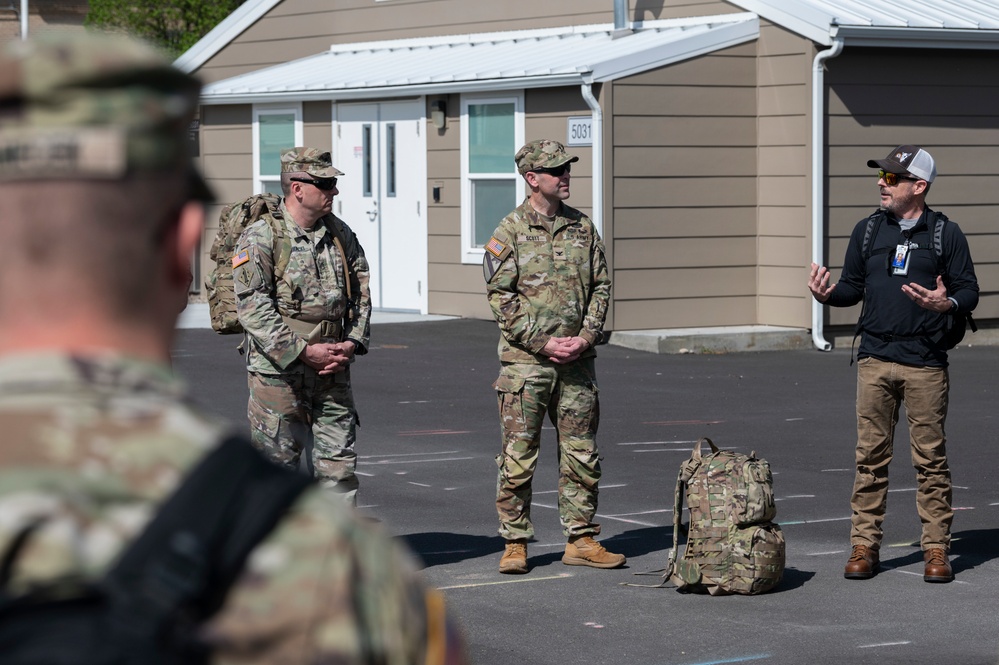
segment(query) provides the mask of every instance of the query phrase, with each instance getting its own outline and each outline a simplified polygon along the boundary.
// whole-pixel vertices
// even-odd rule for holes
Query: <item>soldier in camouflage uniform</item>
[[[190,163],[187,135],[201,86],[143,44],[107,37],[59,35],[58,42],[8,42],[0,52],[0,198],[4,203],[0,239],[0,428],[5,436],[0,455],[0,557],[34,524],[6,583],[5,592],[18,593],[40,584],[101,577],[196,461],[221,439],[226,428],[195,410],[169,367],[176,317],[186,303],[190,259],[201,237],[207,188]],[[205,626],[204,637],[214,648],[212,663],[439,663],[465,660],[464,648],[447,620],[440,595],[424,587],[409,556],[375,527],[359,520],[326,492],[314,487],[305,491],[250,557],[220,612]]]
[[[290,244],[290,258],[283,274],[276,279],[273,223],[263,217],[247,227],[240,239],[232,263],[238,318],[248,337],[249,419],[253,444],[277,462],[297,468],[302,450],[312,443],[312,460],[315,476],[355,506],[358,487],[354,446],[358,421],[350,384],[350,365],[356,355],[365,354],[369,339],[370,300],[368,263],[353,231],[330,213],[338,176],[345,175],[332,165],[329,151],[300,147],[284,150],[281,155],[281,184],[284,197],[280,206],[285,242]]]
[[[530,515],[532,480],[539,452],[542,426],[546,413],[557,429],[559,469],[559,512],[564,534],[569,538],[562,560],[565,564],[612,568],[625,564],[625,556],[610,553],[592,538],[601,530],[593,520],[596,512],[600,464],[595,438],[599,416],[594,345],[601,339],[611,286],[602,241],[589,218],[562,202],[569,197],[570,165],[579,158],[566,154],[563,144],[550,140],[536,140],[525,145],[515,155],[516,166],[530,188],[530,196],[501,222],[485,247],[484,268],[489,304],[500,327],[499,356],[503,368],[493,387],[497,390],[504,445],[496,460],[499,467],[497,501],[501,535],[507,542],[499,567],[501,573],[527,573],[527,541],[535,535]]]

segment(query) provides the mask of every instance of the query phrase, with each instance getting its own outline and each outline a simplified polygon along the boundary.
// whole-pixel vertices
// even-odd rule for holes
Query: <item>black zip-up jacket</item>
[[[861,323],[862,338],[857,358],[871,357],[912,366],[947,367],[947,351],[933,338],[944,329],[948,314],[934,312],[919,306],[903,293],[901,286],[914,282],[930,290],[935,290],[938,264],[931,236],[937,213],[926,207],[915,227],[903,232],[895,216],[887,214],[878,228],[876,237],[869,239],[870,257],[864,262],[863,243],[869,220],[861,220],[853,230],[845,257],[842,275],[826,304],[839,307],[852,306],[865,299]],[[949,297],[957,301],[957,309],[950,314],[964,314],[974,310],[979,300],[979,289],[967,240],[957,224],[948,220],[944,224],[942,238],[943,277]],[[897,247],[907,239],[912,243],[908,275],[892,275],[891,261]]]

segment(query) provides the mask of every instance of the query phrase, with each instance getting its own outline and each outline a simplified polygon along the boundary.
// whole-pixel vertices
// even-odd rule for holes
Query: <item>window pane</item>
[[[511,103],[499,104],[472,104],[468,105],[469,141],[469,173],[512,173],[515,169],[513,157],[517,148],[514,144],[515,136],[514,117],[515,105]]]
[[[474,237],[473,241],[475,247],[483,247],[489,239],[501,220],[517,206],[516,198],[516,186],[514,180],[483,180],[471,182],[472,192],[472,206]]]
[[[282,197],[283,195],[281,188],[280,181],[263,181],[263,192],[273,194]]]
[[[295,118],[294,114],[262,114],[258,116],[259,130],[259,157],[260,161],[259,168],[260,175],[280,175],[280,152],[285,149],[293,147],[295,142],[294,125]]]
[[[371,151],[372,125],[362,125],[362,195],[369,198],[372,194],[372,165],[371,161],[372,157]]]
[[[389,197],[396,197],[396,127],[394,123],[386,125],[386,177],[387,181],[386,186],[386,195]]]

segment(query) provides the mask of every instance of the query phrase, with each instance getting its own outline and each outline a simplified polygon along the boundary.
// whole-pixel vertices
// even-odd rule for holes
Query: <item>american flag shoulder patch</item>
[[[500,258],[504,251],[507,249],[505,245],[499,241],[495,237],[491,237],[489,241],[485,246],[486,250],[498,258]]]
[[[243,264],[249,261],[249,255],[247,250],[237,253],[232,259],[232,268],[234,269]]]

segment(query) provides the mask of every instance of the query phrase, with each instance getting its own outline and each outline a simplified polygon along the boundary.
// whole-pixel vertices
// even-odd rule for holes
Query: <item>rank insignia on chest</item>
[[[248,262],[249,260],[249,256],[248,251],[245,250],[233,256],[232,261],[232,268],[234,269]]]
[[[566,257],[566,253],[564,248],[556,247],[553,250],[554,259],[559,260],[564,260]]]

